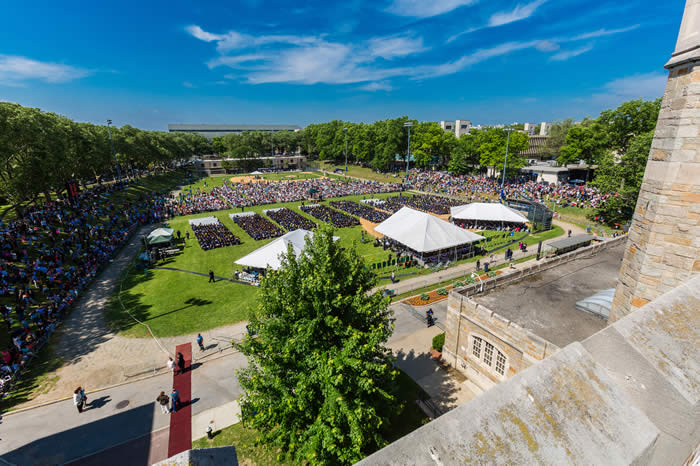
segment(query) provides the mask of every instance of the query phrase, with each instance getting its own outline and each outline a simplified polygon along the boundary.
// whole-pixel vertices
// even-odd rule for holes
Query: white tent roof
[[[235,261],[236,264],[265,270],[268,266],[274,270],[278,270],[281,266],[280,255],[287,253],[288,245],[291,244],[295,255],[299,257],[305,246],[305,241],[306,235],[313,239],[313,232],[302,229],[291,231],[245,256]]]
[[[431,252],[454,247],[478,241],[484,238],[429,214],[406,207],[402,207],[399,211],[377,226],[376,231],[418,252]]]
[[[468,220],[491,221],[523,223],[527,222],[527,218],[515,210],[500,203],[473,203],[451,208],[451,215],[453,219]]]

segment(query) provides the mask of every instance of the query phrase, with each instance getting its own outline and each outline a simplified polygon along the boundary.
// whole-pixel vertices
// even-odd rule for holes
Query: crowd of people
[[[268,210],[266,213],[269,217],[288,231],[292,231],[298,229],[313,230],[316,228],[316,224],[312,221],[298,213],[288,208],[279,208],[281,209]]]
[[[195,224],[190,225],[201,247],[205,251],[218,248],[241,244],[240,239],[233,234],[229,229],[224,226],[221,222],[197,225]]]
[[[387,213],[368,206],[356,203],[356,202],[342,200],[340,201],[330,201],[330,205],[335,208],[364,219],[374,223],[380,223],[387,219],[390,215]]]
[[[315,178],[295,181],[265,181],[246,183],[234,183],[226,180],[222,186],[215,187],[210,191],[198,190],[181,193],[173,202],[172,210],[179,215],[187,215],[196,213],[284,202],[292,202],[316,198],[329,198],[353,195],[371,195],[379,193],[396,192],[401,190],[401,185],[396,183],[384,183],[373,181],[366,181],[354,180],[342,181],[324,178]]]
[[[524,232],[528,231],[527,226],[523,223],[492,221],[470,220],[455,220],[454,224],[462,228],[470,230],[482,230],[501,231]]]
[[[412,170],[409,174],[409,183],[411,188],[426,192],[446,195],[466,197],[469,201],[474,202],[500,196],[502,191],[505,198],[524,197],[542,202],[549,201],[563,207],[570,206],[588,208],[598,208],[609,198],[614,195],[601,193],[597,188],[588,186],[581,186],[570,184],[548,184],[535,182],[530,178],[524,177],[508,180],[502,188],[500,179],[470,175],[456,176],[444,171],[422,171]]]
[[[0,354],[0,386],[5,393],[13,379],[46,341],[59,324],[67,311],[104,265],[108,263],[125,243],[136,226],[164,220],[168,216],[167,205],[170,194],[146,194],[125,201],[118,195],[129,187],[129,183],[125,181],[108,185],[100,185],[81,191],[71,198],[62,198],[45,202],[26,209],[19,218],[6,222],[0,221],[0,308],[11,342]]]
[[[279,237],[285,233],[277,226],[265,218],[257,214],[253,215],[241,216],[234,216],[233,219],[235,223],[239,226],[250,236],[255,240],[261,240]]]
[[[356,218],[330,208],[324,205],[316,204],[303,206],[299,208],[306,213],[318,219],[331,224],[335,227],[339,228],[356,226],[360,224]]]
[[[465,202],[441,196],[427,195],[416,195],[414,196],[396,196],[387,198],[383,208],[392,212],[396,212],[402,207],[407,206],[416,209],[441,215],[450,213],[450,207],[463,204]]]

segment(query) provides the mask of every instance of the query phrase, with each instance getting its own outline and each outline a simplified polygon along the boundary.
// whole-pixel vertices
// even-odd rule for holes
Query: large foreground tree
[[[242,419],[245,425],[260,431],[263,442],[273,448],[278,448],[298,461],[308,461],[315,464],[347,464],[355,462],[386,443],[383,434],[388,421],[399,409],[395,394],[395,372],[391,363],[391,352],[384,345],[392,332],[393,322],[387,300],[376,294],[368,294],[377,281],[353,248],[344,249],[334,240],[332,229],[321,229],[306,246],[305,253],[297,258],[289,251],[280,270],[270,271],[261,285],[259,304],[250,317],[250,327],[256,330],[258,336],[245,338],[238,348],[248,357],[249,366],[238,374],[245,393],[241,400]]]

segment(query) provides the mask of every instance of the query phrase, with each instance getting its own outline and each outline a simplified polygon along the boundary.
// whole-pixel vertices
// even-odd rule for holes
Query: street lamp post
[[[407,161],[406,170],[406,183],[408,183],[409,177],[409,173],[410,151],[410,129],[413,125],[413,123],[411,122],[406,122],[403,127],[407,127],[408,131],[407,155],[406,163]]]
[[[345,173],[347,177],[348,169],[348,165],[347,146],[347,142],[348,128],[344,126],[343,130],[345,134],[345,150],[344,148],[345,155]]]
[[[474,281],[478,280],[480,284],[480,288],[479,292],[483,292],[483,282],[478,274],[474,272],[472,272],[471,275],[472,279],[476,280]]]
[[[504,164],[502,181],[501,192],[501,198],[505,197],[504,196],[504,188],[506,172],[507,160],[508,156],[509,140],[510,132],[514,129],[510,128],[506,128],[505,130],[507,133],[507,137],[506,148]]]
[[[113,158],[116,170],[117,178],[117,179],[121,179],[120,169],[119,165],[117,161],[112,138],[110,126],[112,124],[112,120],[108,119],[107,121],[108,131]]]

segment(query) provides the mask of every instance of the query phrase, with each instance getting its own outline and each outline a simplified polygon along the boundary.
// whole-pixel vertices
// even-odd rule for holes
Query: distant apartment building
[[[550,122],[541,122],[540,127],[539,136],[549,136],[552,127],[552,123]]]
[[[440,123],[441,128],[446,131],[453,132],[457,138],[465,134],[468,134],[472,127],[470,120],[457,120],[453,121],[441,120]]]
[[[536,131],[536,125],[533,123],[524,123],[523,131],[530,136],[534,136]]]

